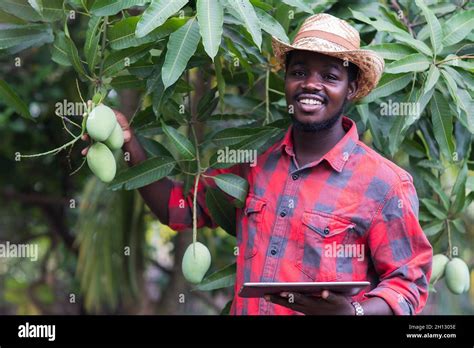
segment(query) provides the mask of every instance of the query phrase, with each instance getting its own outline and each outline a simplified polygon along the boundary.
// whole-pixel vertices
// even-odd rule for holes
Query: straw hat
[[[322,13],[313,15],[306,19],[294,39],[293,44],[287,44],[272,36],[272,45],[277,61],[284,66],[285,57],[286,53],[292,50],[303,50],[312,51],[331,56],[351,62],[359,67],[359,73],[357,78],[358,84],[358,91],[353,99],[359,99],[369,94],[372,89],[376,86],[381,76],[384,66],[384,60],[373,51],[360,49],[360,40],[359,33],[345,21],[328,14]]]

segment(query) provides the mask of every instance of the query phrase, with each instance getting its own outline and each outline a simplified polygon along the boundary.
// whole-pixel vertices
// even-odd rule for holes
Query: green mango
[[[445,274],[446,280],[446,284],[450,291],[456,294],[461,294],[465,292],[469,289],[470,283],[470,275],[468,267],[462,259],[458,258],[454,258],[446,264],[446,269]]]
[[[204,277],[210,266],[211,262],[211,256],[210,252],[206,246],[200,242],[196,242],[195,247],[195,253],[194,251],[193,244],[190,244],[186,250],[182,262],[182,269],[185,279],[191,283],[196,284],[200,283]]]
[[[115,176],[116,172],[116,164],[115,159],[112,153],[108,147],[102,143],[98,142],[92,145],[89,149],[87,155],[87,162],[89,167],[94,174],[102,181],[107,183],[113,180]]]
[[[112,132],[110,136],[106,139],[105,143],[111,150],[115,150],[120,149],[123,145],[124,142],[123,131],[120,125],[117,123]]]
[[[435,282],[443,277],[445,272],[446,265],[449,261],[449,259],[446,255],[442,254],[437,254],[433,256],[432,269],[432,271],[430,283],[435,283]]]
[[[117,124],[116,117],[112,109],[107,106],[100,104],[93,109],[90,113],[87,119],[86,125],[86,129],[91,138],[97,141],[105,141],[111,134]]]

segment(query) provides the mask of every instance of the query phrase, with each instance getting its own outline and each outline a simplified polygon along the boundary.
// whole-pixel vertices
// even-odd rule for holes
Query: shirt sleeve
[[[170,228],[177,231],[181,231],[192,227],[192,220],[193,214],[192,212],[194,192],[194,184],[186,198],[184,192],[184,185],[181,181],[172,180],[172,186],[169,198],[168,205],[169,220],[168,224]],[[201,228],[206,226],[214,229],[218,226],[213,220],[206,204],[206,193],[208,188],[215,188],[217,187],[213,179],[201,176],[197,190],[197,227]],[[240,163],[229,168],[223,169],[208,169],[204,174],[207,176],[214,176],[222,174],[233,174],[242,176],[242,169]],[[226,195],[230,203],[233,201],[232,197]]]
[[[395,315],[412,315],[420,313],[426,303],[428,295],[428,286],[431,275],[432,259],[432,248],[421,227],[418,220],[418,211],[419,203],[415,188],[410,180],[406,180],[395,185],[382,204],[373,221],[368,234],[368,244],[375,269],[379,277],[379,284],[364,296],[369,297],[377,296],[384,299],[391,308]]]

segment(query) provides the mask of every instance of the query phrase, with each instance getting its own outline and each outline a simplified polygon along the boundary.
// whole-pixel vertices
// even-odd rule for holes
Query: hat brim
[[[342,60],[346,60],[356,65],[359,69],[357,80],[358,89],[353,99],[357,100],[366,96],[375,88],[379,81],[384,68],[384,60],[373,51],[360,49],[354,50],[346,50],[339,46],[333,43],[323,39],[315,37],[309,37],[301,39],[293,44],[286,43],[272,36],[272,45],[275,57],[280,65],[284,67],[286,53],[293,50],[302,50],[314,52],[338,58]]]

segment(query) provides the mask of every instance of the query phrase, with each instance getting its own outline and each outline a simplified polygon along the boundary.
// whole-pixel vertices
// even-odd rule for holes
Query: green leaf
[[[181,155],[183,159],[188,160],[193,160],[196,158],[196,154],[195,149],[192,143],[183,135],[173,128],[167,125],[162,121],[161,123],[164,132],[176,148]]]
[[[215,98],[216,89],[214,87],[213,89],[206,93],[203,98],[199,101],[197,108],[197,119],[198,121],[202,121],[206,119],[210,116],[217,106],[219,102],[219,98]]]
[[[362,13],[351,9],[352,14],[354,18],[358,20],[368,24],[372,26],[379,31],[384,32],[388,32],[397,40],[408,45],[413,48],[417,51],[426,54],[424,55],[432,56],[432,52],[428,46],[424,42],[415,39],[407,32],[393,24],[384,20],[380,18],[373,20],[368,17]]]
[[[240,64],[245,71],[247,75],[248,79],[248,84],[249,86],[253,86],[254,82],[254,76],[251,65],[249,63],[242,53],[237,47],[232,40],[231,40],[227,37],[225,37],[225,41],[228,51],[238,58]]]
[[[379,54],[383,59],[390,60],[398,60],[406,57],[411,54],[416,53],[411,47],[402,44],[396,43],[387,43],[385,44],[381,44],[368,46],[362,48],[372,50]]]
[[[123,10],[130,8],[134,6],[141,6],[146,4],[150,0],[95,0],[93,5],[91,9],[92,14],[96,16],[109,16],[114,15]]]
[[[285,131],[275,128],[270,129],[266,129],[258,133],[253,136],[248,138],[237,144],[233,145],[229,147],[229,151],[237,150],[250,151],[257,151],[257,153],[261,153],[263,151],[263,147],[270,139],[279,135]],[[221,159],[218,151],[217,153],[213,155],[209,161],[209,166],[213,168],[225,168],[230,167],[236,164],[228,162],[227,163],[228,159]]]
[[[154,42],[140,46],[136,47],[130,47],[130,48],[118,51],[114,51],[105,58],[103,66],[103,75],[108,76],[112,76],[121,71],[125,69],[131,64],[137,61],[149,52],[149,50],[154,46]]]
[[[391,33],[395,40],[399,41],[408,45],[417,51],[424,54],[425,55],[430,57],[433,56],[433,52],[431,50],[423,41],[415,39],[413,37],[406,33],[400,34],[402,33],[397,33],[393,32],[395,33]]]
[[[423,203],[428,209],[431,214],[437,218],[442,220],[447,218],[447,210],[437,202],[431,199],[425,198],[420,199]]]
[[[443,76],[444,81],[445,81],[448,88],[448,90],[453,100],[457,105],[458,103],[458,96],[457,91],[458,93],[458,88],[456,83],[452,77],[446,70],[442,69],[441,72]]]
[[[68,45],[65,37],[64,32],[57,32],[55,40],[52,47],[52,60],[57,63],[64,66],[71,66],[71,63],[69,59],[67,51],[68,51]]]
[[[173,157],[171,153],[160,143],[152,139],[139,135],[138,134],[138,139],[140,143],[149,156],[156,157],[166,157],[171,158]]]
[[[50,26],[42,24],[29,24],[25,25],[9,24],[1,24],[0,37],[0,49],[19,48],[13,52],[9,53],[15,53],[30,47],[41,45],[45,43],[50,43],[54,41],[54,37]]]
[[[402,74],[398,75],[384,74],[380,80],[376,88],[366,97],[360,102],[365,103],[369,103],[375,100],[392,94],[402,89],[408,85],[412,80],[412,74]]]
[[[439,145],[440,149],[447,158],[451,158],[454,148],[452,137],[453,128],[452,121],[452,116],[449,107],[448,103],[442,94],[437,91],[436,90],[432,99],[431,97],[430,106],[434,135]]]
[[[468,71],[472,73],[474,72],[474,62],[473,62],[466,60],[461,59],[460,57],[453,54],[451,54],[446,57],[446,62],[442,64],[446,64],[451,66],[458,67],[464,70]]]
[[[192,57],[196,50],[200,39],[199,27],[195,17],[193,17],[182,27],[170,35],[167,46],[167,50],[162,70],[162,79],[165,89],[175,83],[184,71],[189,60]]]
[[[403,58],[388,65],[385,69],[385,73],[391,74],[395,74],[407,72],[414,72],[423,71],[427,70],[430,65],[430,60],[424,55],[419,53],[415,53],[407,56]]]
[[[228,2],[228,4],[231,8],[235,10],[240,19],[243,23],[245,28],[250,34],[254,42],[260,50],[261,48],[262,38],[261,29],[258,18],[252,5],[248,0],[233,0]]]
[[[153,0],[148,8],[146,9],[137,25],[135,33],[137,38],[142,38],[156,28],[160,26],[171,16],[180,10],[183,6],[187,4],[188,0],[176,0],[172,1],[166,0]]]
[[[239,201],[243,203],[247,195],[248,187],[248,182],[244,179],[236,175],[232,174],[221,174],[213,177],[213,178],[217,186],[226,193],[231,196],[235,198]]]
[[[444,46],[449,46],[457,43],[462,40],[474,30],[474,10],[467,11],[463,10],[451,17],[449,20],[444,23],[444,29],[445,34],[442,42]]]
[[[100,54],[99,47],[100,49],[99,41],[101,36],[99,27],[101,23],[101,17],[91,16],[89,20],[88,27],[86,34],[86,40],[84,46],[84,53],[86,57],[86,61],[88,65],[90,71],[93,72]]]
[[[0,101],[5,104],[13,108],[20,115],[25,118],[32,119],[28,107],[20,98],[14,90],[4,81],[0,79]]]
[[[122,75],[116,77],[112,80],[110,84],[115,90],[130,89],[135,89],[144,88],[145,86],[145,81],[138,78],[132,75]]]
[[[194,290],[209,291],[233,286],[235,282],[236,270],[236,263],[227,266],[215,272],[203,279],[201,283],[196,286]]]
[[[460,218],[456,219],[451,221],[450,222],[452,226],[456,232],[464,234],[466,233],[466,229],[463,220]]]
[[[415,0],[416,4],[421,10],[424,16],[427,21],[427,25],[429,29],[430,35],[430,39],[434,54],[438,54],[443,48],[442,42],[443,38],[443,33],[442,28],[438,20],[435,15],[426,5],[423,0]]]
[[[28,21],[40,21],[41,17],[39,13],[28,3],[28,0],[2,0],[0,3],[0,9],[1,9],[22,19]]]
[[[87,77],[88,76],[85,70],[81,60],[79,56],[78,51],[75,45],[73,40],[71,39],[67,25],[67,21],[65,21],[64,31],[65,33],[65,38],[67,46],[67,51],[68,57],[72,64],[72,65],[77,72],[83,77]]]
[[[315,13],[314,12],[303,0],[282,0],[282,2],[286,4],[296,8],[304,12],[311,14],[311,15]]]
[[[42,21],[49,22],[51,22],[59,20],[66,17],[66,14],[63,9],[63,0],[45,0],[43,2],[42,17]]]
[[[221,190],[214,188],[208,188],[206,192],[206,205],[210,213],[213,220],[223,229],[228,233],[234,236],[236,235],[236,210],[234,206],[230,203],[225,195]]]
[[[233,300],[229,300],[222,310],[221,311],[219,315],[229,315],[230,313],[230,311],[232,306]]]
[[[284,29],[279,22],[270,15],[264,11],[258,8],[255,8],[256,14],[260,23],[261,28],[266,32],[271,35],[286,43],[289,43],[289,39]]]
[[[423,88],[424,93],[425,93],[431,90],[435,86],[438,81],[440,74],[439,69],[433,64],[431,64],[425,81],[424,84],[424,90]]]
[[[435,221],[428,224],[423,227],[423,230],[426,236],[433,236],[437,234],[443,230],[445,226],[445,221]]]
[[[0,23],[5,24],[15,24],[22,25],[27,24],[27,22],[15,16],[0,10]]]
[[[66,16],[63,10],[63,0],[48,0],[44,1],[38,0],[2,0],[0,3],[0,9],[24,20],[31,22],[43,21],[44,22],[53,22]]]
[[[215,0],[197,0],[197,17],[201,36],[203,41],[204,49],[211,59],[214,59],[219,49],[221,42],[223,27],[223,8],[219,1]]]
[[[253,128],[228,128],[220,131],[215,134],[212,138],[212,142],[218,146],[221,147],[233,145],[243,141],[254,135],[255,135],[261,132],[266,129],[251,127]]]
[[[223,107],[225,94],[226,85],[224,77],[222,72],[221,55],[222,54],[218,53],[215,60],[214,59],[215,76],[216,74],[217,85],[219,93],[219,99],[221,103]],[[221,107],[221,111],[223,110]]]
[[[135,35],[136,28],[141,16],[132,16],[124,19],[109,27],[107,32],[108,40],[112,49],[117,50],[139,46],[150,42],[154,42],[164,38],[181,27],[186,23],[186,19],[182,18],[170,18],[162,25],[141,38],[137,38]]]
[[[41,17],[42,15],[43,9],[43,5],[42,0],[28,0],[28,2]]]
[[[459,172],[459,173],[450,195],[455,197],[455,198],[450,210],[455,214],[460,213],[465,204],[466,196],[466,184],[468,173],[468,169],[465,163]]]
[[[457,91],[457,105],[463,110],[465,114],[457,115],[462,124],[468,129],[471,134],[474,134],[474,113],[471,111],[474,110],[474,102],[472,98],[468,92],[464,89],[458,88]]]
[[[176,163],[173,158],[161,157],[154,157],[146,160],[132,167],[125,170],[117,175],[113,181],[109,185],[109,189],[116,190],[120,189],[131,190],[139,188],[150,184],[168,175],[174,167]]]
[[[431,172],[427,171],[420,171],[424,180],[428,183],[431,188],[438,194],[443,204],[443,206],[444,210],[448,210],[450,205],[450,201],[448,196],[443,190],[440,183],[438,178],[435,178],[433,174]]]

